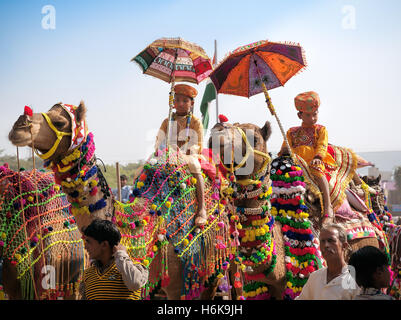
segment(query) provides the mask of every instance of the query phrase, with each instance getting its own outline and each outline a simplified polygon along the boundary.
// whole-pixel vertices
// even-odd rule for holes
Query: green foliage
[[[394,179],[396,183],[398,190],[401,190],[401,166],[399,166],[395,168],[394,173]]]
[[[11,169],[15,171],[18,171],[18,165],[17,156],[15,155],[3,155],[4,151],[3,149],[0,149],[0,165],[2,165],[7,162],[10,168]],[[27,170],[32,170],[33,168],[33,162],[32,157],[27,158],[29,159],[21,159],[19,160],[20,164],[20,168],[23,168]],[[43,160],[35,155],[35,166],[38,170],[43,168]]]
[[[129,163],[126,165],[119,165],[120,171],[120,175],[125,174],[128,178],[128,184],[132,185],[135,176],[145,161],[140,161],[136,163]],[[98,161],[98,165],[105,177],[111,189],[117,188],[117,181],[116,166],[114,165],[106,164],[105,167]],[[7,162],[11,170],[18,171],[17,159],[16,155],[4,155],[4,150],[0,148],[0,166]],[[33,170],[33,164],[32,157],[26,159],[20,159],[20,168],[23,168],[27,170]],[[43,169],[43,160],[35,156],[35,167],[38,169]]]
[[[128,185],[132,185],[134,178],[139,172],[144,162],[142,160],[136,163],[129,163],[126,165],[119,165],[120,172],[120,176],[121,175],[125,174],[128,178]],[[104,166],[99,163],[98,165],[105,177],[110,187],[110,188],[114,189],[117,188],[117,176],[116,165],[105,164],[105,169],[107,170],[104,170]]]

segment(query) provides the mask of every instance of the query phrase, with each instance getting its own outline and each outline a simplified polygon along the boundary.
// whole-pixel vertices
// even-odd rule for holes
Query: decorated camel
[[[329,144],[328,151],[336,162],[337,168],[330,173],[329,179],[330,198],[334,211],[334,222],[340,224],[345,228],[352,251],[354,251],[364,246],[370,245],[384,249],[388,249],[383,232],[376,222],[377,217],[369,211],[365,204],[363,197],[353,187],[355,183],[360,183],[356,170],[358,166],[358,156],[350,149]],[[309,210],[310,217],[314,225],[314,229],[318,231],[321,225],[325,220],[323,213],[322,198],[321,194],[306,163],[302,158],[295,155],[296,161],[303,170],[306,186],[305,202]]]
[[[77,297],[80,275],[84,268],[85,256],[83,241],[74,219],[69,212],[70,205],[67,200],[65,194],[61,192],[59,186],[54,184],[53,173],[35,170],[15,172],[6,165],[0,166],[0,255],[3,259],[3,272],[4,290],[9,299],[50,299],[73,299]]]
[[[270,166],[270,157],[266,150],[266,142],[270,134],[270,127],[268,123],[262,128],[249,124],[225,124],[218,124],[212,129],[210,145],[214,145],[212,138],[219,143],[218,151],[223,161],[231,183],[229,190],[234,201],[232,210],[236,213],[230,219],[235,222],[232,226],[233,234],[239,237],[240,252],[236,265],[245,264],[244,273],[233,270],[233,281],[237,294],[243,293],[247,299],[260,299],[268,297],[291,299],[298,295],[306,281],[309,273],[320,267],[322,263],[316,237],[323,222],[317,186],[310,179],[306,165],[300,161],[295,161],[290,157],[283,156],[273,160]],[[349,242],[353,251],[368,245],[379,246],[378,238],[382,237],[381,231],[374,227],[367,217],[353,209],[343,212],[345,206],[350,207],[346,199],[345,188],[350,179],[342,180],[342,189],[337,190],[337,199],[342,200],[335,203],[335,222],[342,224],[347,229]],[[351,177],[357,163],[352,163],[352,152],[342,148],[337,158],[341,162],[345,158],[351,161],[349,172],[345,176]],[[248,172],[239,172],[242,168],[251,165],[255,169]],[[239,279],[243,276],[245,283],[243,290],[240,289]],[[269,191],[270,184],[274,190]]]
[[[381,174],[378,177],[374,178],[366,176],[362,177],[362,181],[361,185],[365,193],[367,205],[369,205],[378,218],[380,226],[381,226],[386,236],[389,246],[391,267],[393,272],[392,278],[392,282],[389,293],[397,299],[401,299],[401,226],[394,224],[392,216],[388,209],[383,189],[380,184],[381,178]]]
[[[261,128],[252,124],[230,124],[226,122],[217,124],[212,130],[209,142],[210,147],[217,146],[215,152],[221,155],[222,165],[231,184],[226,190],[232,200],[231,215],[231,233],[240,248],[231,266],[231,281],[234,285],[233,296],[238,298],[242,296],[248,300],[273,299],[294,299],[300,292],[310,273],[322,266],[322,261],[316,240],[312,232],[310,223],[300,195],[302,184],[299,180],[302,173],[299,168],[291,165],[285,167],[285,173],[293,175],[293,188],[283,185],[278,177],[272,177],[270,173],[271,165],[271,159],[266,147],[266,143],[271,133],[269,121]],[[284,206],[277,207],[277,199],[291,199],[293,212],[287,209],[283,214]]]
[[[118,225],[122,236],[122,241],[131,257],[148,266],[150,271],[149,282],[142,291],[142,297],[147,298],[160,284],[169,299],[183,299],[194,298],[203,293],[204,298],[213,293],[213,285],[209,291],[204,288],[215,283],[222,275],[230,259],[228,225],[225,206],[220,199],[219,191],[222,179],[216,178],[214,166],[205,177],[205,198],[209,215],[208,223],[203,229],[196,228],[193,219],[196,202],[194,178],[178,153],[167,150],[149,158],[134,183],[135,188],[128,204],[124,204],[115,200],[105,179],[96,163],[94,139],[93,134],[89,133],[86,122],[86,107],[82,101],[78,107],[59,103],[45,113],[25,112],[15,123],[9,135],[10,142],[18,146],[32,146],[45,161],[45,166],[54,172],[56,183],[60,184],[71,205],[71,212],[80,231],[96,218],[111,220]]]
[[[239,125],[219,124],[213,129],[211,138],[221,142],[218,148],[228,172],[230,185],[222,195],[224,179],[212,169],[204,170],[207,208],[210,222],[202,229],[196,228],[193,223],[195,199],[193,177],[179,155],[168,150],[151,156],[134,182],[134,189],[130,203],[125,205],[113,199],[106,181],[95,163],[93,134],[88,133],[85,120],[86,107],[82,103],[77,107],[57,103],[46,113],[20,116],[9,135],[10,141],[19,146],[32,145],[47,159],[45,165],[54,171],[56,180],[62,187],[72,205],[71,209],[80,230],[96,218],[112,219],[119,227],[123,237],[122,242],[128,249],[131,256],[150,268],[150,278],[142,296],[147,298],[159,283],[170,299],[191,298],[198,296],[204,289],[205,285],[215,284],[215,279],[223,277],[224,272],[230,265],[246,272],[233,272],[233,286],[248,299],[258,299],[271,297],[292,299],[298,294],[310,273],[321,266],[316,236],[317,232],[310,223],[303,198],[304,171],[301,167],[285,157],[276,161],[272,165],[284,166],[282,173],[276,172],[270,176],[270,158],[266,150],[266,142],[270,134],[270,127],[267,123],[262,129],[250,124]],[[377,241],[373,235],[371,239],[359,238],[349,240],[354,249],[374,242],[377,247]],[[237,171],[246,164],[252,164],[250,172],[244,174]],[[243,157],[238,160],[229,156],[233,150],[239,150]],[[227,212],[230,217],[231,225],[228,231]],[[320,217],[320,211],[309,214]],[[276,191],[272,197],[271,183]],[[255,132],[248,138],[246,132]],[[241,244],[239,254],[235,247]],[[235,200],[231,204],[225,197]],[[251,149],[249,141],[255,146]],[[273,207],[270,211],[270,201]]]

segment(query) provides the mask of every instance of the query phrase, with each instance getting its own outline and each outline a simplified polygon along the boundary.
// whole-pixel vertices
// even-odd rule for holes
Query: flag
[[[202,121],[203,127],[205,131],[205,133],[208,128],[209,120],[209,106],[212,101],[216,99],[216,90],[214,85],[212,81],[209,79],[205,88],[204,94],[201,102],[200,109],[202,116]],[[214,55],[212,61],[213,68],[215,66],[217,62],[217,58],[216,41],[215,42],[215,48]]]
[[[204,130],[208,129],[209,119],[209,105],[215,98],[216,100],[216,90],[214,85],[212,81],[209,79],[207,84],[205,88],[204,94],[201,102],[200,109],[202,116],[202,122]]]

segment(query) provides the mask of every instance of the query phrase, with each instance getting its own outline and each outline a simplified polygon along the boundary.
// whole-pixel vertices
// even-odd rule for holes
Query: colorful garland
[[[270,200],[272,193],[272,187],[269,179],[266,179],[266,169],[262,172],[254,175],[249,179],[241,180],[237,181],[234,176],[228,177],[229,185],[224,191],[227,197],[231,201],[246,200],[257,200],[261,203],[260,207],[251,208],[236,206],[234,211],[230,213],[231,228],[230,229],[232,242],[240,248],[233,256],[234,263],[238,265],[243,274],[242,282],[240,272],[235,275],[234,288],[242,288],[243,295],[237,298],[241,300],[263,300],[271,298],[267,285],[261,281],[266,277],[274,270],[277,261],[276,254],[276,244],[272,237],[272,229],[274,225],[274,219],[270,214]],[[260,273],[256,274],[252,274],[254,269],[263,265],[268,266]],[[244,248],[252,248],[251,254]]]
[[[89,215],[106,207],[107,205],[107,200],[111,195],[110,189],[101,171],[95,163],[95,146],[93,133],[89,133],[81,145],[63,158],[59,163],[45,162],[45,167],[51,168],[55,174],[56,180],[68,193],[68,198],[71,203],[70,211],[74,216],[83,215]],[[86,205],[82,204],[88,198],[96,196],[99,190],[103,193],[102,198],[93,203]]]
[[[287,284],[282,298],[289,300],[295,299],[300,293],[308,278],[310,273],[322,267],[322,259],[315,239],[311,229],[311,223],[308,218],[307,208],[303,199],[305,188],[304,178],[300,167],[295,165],[290,157],[280,157],[273,160],[272,165],[271,176],[273,188],[273,195],[271,201],[272,208],[270,213],[281,223],[284,239],[284,243]]]

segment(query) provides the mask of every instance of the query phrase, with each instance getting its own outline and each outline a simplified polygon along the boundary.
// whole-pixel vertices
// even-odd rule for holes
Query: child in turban
[[[194,99],[197,94],[197,90],[189,85],[181,84],[177,84],[174,88],[175,95],[174,104],[176,111],[172,116],[172,122],[170,126],[169,146],[178,147],[186,161],[192,174],[196,179],[196,187],[198,207],[195,222],[195,226],[201,226],[206,224],[207,220],[206,210],[204,198],[204,181],[201,170],[199,159],[203,146],[203,126],[200,120],[193,115],[193,111]],[[157,136],[155,145],[156,151],[163,145],[166,145],[166,137],[169,118],[166,118],[162,123]]]
[[[298,112],[298,116],[302,121],[302,126],[290,128],[287,132],[287,139],[293,152],[305,160],[309,167],[323,195],[323,199],[325,218],[325,223],[333,218],[333,208],[330,201],[329,186],[325,173],[335,169],[336,165],[334,159],[327,150],[328,144],[328,134],[326,129],[323,125],[316,124],[318,119],[318,109],[320,105],[320,98],[316,92],[310,91],[295,96],[295,106]],[[289,152],[284,141],[279,155]]]

